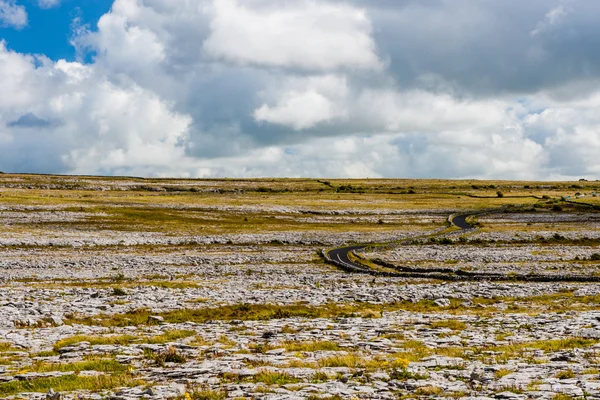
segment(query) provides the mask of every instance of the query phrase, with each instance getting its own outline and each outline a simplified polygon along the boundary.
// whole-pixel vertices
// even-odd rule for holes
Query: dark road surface
[[[350,252],[365,249],[368,245],[364,244],[365,245],[355,245],[331,250],[327,252],[327,254],[331,260],[345,269],[352,271],[365,271],[366,269],[364,266],[351,260],[349,257]],[[466,214],[464,215],[458,215],[452,219],[452,224],[465,231],[473,229],[474,228],[465,221],[472,214]]]
[[[357,250],[363,250],[367,245],[354,245],[356,246],[351,246],[332,250],[328,252],[329,257],[334,261],[342,263],[348,269],[360,270],[364,270],[363,266],[350,260],[348,256],[350,252]]]
[[[331,250],[326,253],[328,260],[337,266],[349,272],[367,273],[372,275],[397,277],[399,276],[415,278],[432,279],[451,281],[517,281],[544,282],[600,282],[600,276],[572,275],[567,274],[553,275],[536,274],[516,275],[507,275],[500,273],[487,273],[456,270],[449,268],[428,268],[424,269],[388,264],[383,261],[378,262],[381,266],[389,268],[395,269],[399,272],[377,271],[359,263],[353,261],[348,257],[352,251],[361,250],[369,246],[369,244],[361,244]],[[452,224],[464,231],[469,231],[475,228],[466,222],[469,216],[493,212],[493,211],[483,211],[456,216],[451,220]]]
[[[452,224],[456,226],[462,230],[470,230],[474,228],[469,224],[468,224],[466,220],[472,214],[466,214],[464,215],[459,215],[453,218],[452,220]]]

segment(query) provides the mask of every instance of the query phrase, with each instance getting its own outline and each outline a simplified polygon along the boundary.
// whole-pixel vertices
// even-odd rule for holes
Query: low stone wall
[[[447,268],[439,268],[425,269],[409,267],[397,266],[379,259],[370,261],[387,268],[398,270],[398,273],[390,272],[376,271],[364,266],[356,264],[350,264],[332,259],[326,251],[322,249],[321,254],[327,264],[333,265],[349,273],[359,273],[382,277],[392,277],[418,279],[432,279],[456,282],[477,281],[481,282],[488,281],[540,282],[578,282],[585,283],[600,282],[600,276],[566,275],[568,274],[546,275],[535,274],[523,275],[511,275],[487,273],[477,273]]]
[[[382,260],[374,260],[376,264],[389,268],[402,271],[392,276],[400,277],[434,279],[450,281],[508,281],[531,282],[600,282],[600,276],[590,276],[561,274],[551,275],[533,274],[523,275],[484,273],[479,273],[447,268],[440,268],[426,269],[409,267],[397,266]]]

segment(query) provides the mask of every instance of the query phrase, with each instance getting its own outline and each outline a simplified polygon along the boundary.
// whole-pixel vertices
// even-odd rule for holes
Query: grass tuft
[[[58,392],[71,392],[81,390],[97,391],[108,390],[121,387],[131,387],[145,385],[144,381],[140,380],[129,374],[123,373],[124,374],[102,375],[95,377],[82,377],[75,375],[70,375],[54,378],[43,378],[30,381],[14,381],[0,384],[0,397],[5,397],[27,392],[44,393],[48,392],[51,388]]]
[[[435,321],[431,323],[432,328],[447,328],[456,331],[461,331],[466,329],[467,327],[465,323],[461,321],[455,320],[444,320],[440,321]]]
[[[319,341],[301,342],[297,342],[289,341],[283,343],[283,347],[288,351],[293,352],[305,352],[328,351],[339,351],[340,349],[336,343],[328,341]]]

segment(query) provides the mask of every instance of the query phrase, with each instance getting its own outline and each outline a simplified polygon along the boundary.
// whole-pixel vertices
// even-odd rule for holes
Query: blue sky
[[[76,55],[75,49],[70,45],[69,40],[72,34],[71,29],[72,23],[75,18],[80,18],[83,24],[89,24],[93,28],[101,16],[109,11],[113,0],[65,0],[50,8],[40,8],[37,0],[25,0],[18,3],[26,7],[28,18],[28,25],[20,29],[15,29],[9,26],[0,28],[0,39],[5,39],[10,49],[23,53],[43,54],[54,60],[63,59],[74,60]]]
[[[417,177],[523,179],[600,179],[600,23],[599,0],[87,0],[0,0],[0,171],[153,176],[214,177]],[[87,28],[73,30],[73,20]]]

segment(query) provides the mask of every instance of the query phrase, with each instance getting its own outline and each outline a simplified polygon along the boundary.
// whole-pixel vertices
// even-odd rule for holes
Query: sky
[[[600,2],[596,0],[67,0],[0,0],[0,172],[14,172],[204,178],[213,177],[443,178],[547,180],[600,179],[600,23]]]

